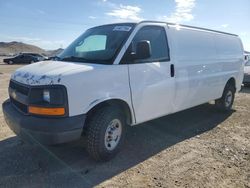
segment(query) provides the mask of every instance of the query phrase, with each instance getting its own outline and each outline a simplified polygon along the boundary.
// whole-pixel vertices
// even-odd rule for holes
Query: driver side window
[[[170,60],[169,53],[169,48],[168,46],[166,33],[164,27],[158,26],[146,26],[142,28],[141,28],[136,34],[129,47],[123,57],[121,61],[121,64],[125,64],[144,63],[155,62],[168,61]],[[136,51],[135,51],[137,43],[144,40],[149,41],[151,46],[151,57],[150,57],[146,59],[138,59],[138,60],[131,58],[131,54],[136,54]]]

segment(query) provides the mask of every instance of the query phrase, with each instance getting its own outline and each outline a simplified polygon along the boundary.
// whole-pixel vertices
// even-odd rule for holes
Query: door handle
[[[172,78],[173,76],[174,78],[175,74],[174,64],[171,64],[170,67],[170,72]]]

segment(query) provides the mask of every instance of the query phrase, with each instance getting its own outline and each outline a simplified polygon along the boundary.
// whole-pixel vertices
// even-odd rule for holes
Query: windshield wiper
[[[59,61],[70,61],[85,62],[90,60],[81,57],[71,56],[67,56],[59,59],[61,60]]]

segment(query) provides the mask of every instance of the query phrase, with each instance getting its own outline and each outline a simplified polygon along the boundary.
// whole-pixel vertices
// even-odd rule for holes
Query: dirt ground
[[[171,115],[154,120],[144,124],[129,128],[125,145],[123,151],[115,158],[109,162],[105,163],[98,163],[94,161],[89,157],[84,148],[85,142],[82,140],[76,142],[50,147],[46,147],[41,145],[35,141],[28,143],[24,142],[14,135],[7,126],[3,118],[2,109],[0,109],[0,187],[90,187],[94,186],[101,187],[211,187],[223,187],[250,188],[250,88],[243,88],[241,92],[236,95],[235,103],[232,111],[226,114],[220,113],[216,110],[212,104],[206,104]],[[5,65],[0,62],[0,99],[1,103],[8,98],[7,90],[10,73],[21,65]]]

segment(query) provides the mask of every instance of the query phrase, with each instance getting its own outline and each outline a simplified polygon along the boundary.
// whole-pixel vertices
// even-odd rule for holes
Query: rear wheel
[[[230,84],[227,84],[223,92],[223,94],[221,98],[216,100],[215,103],[218,108],[219,109],[223,111],[227,111],[231,110],[234,100],[235,96],[235,89],[233,85],[229,83]]]
[[[107,161],[114,157],[120,150],[124,140],[126,126],[124,117],[120,110],[111,106],[107,106],[100,109],[93,114],[90,118],[87,123],[87,151],[95,160],[100,161]]]

